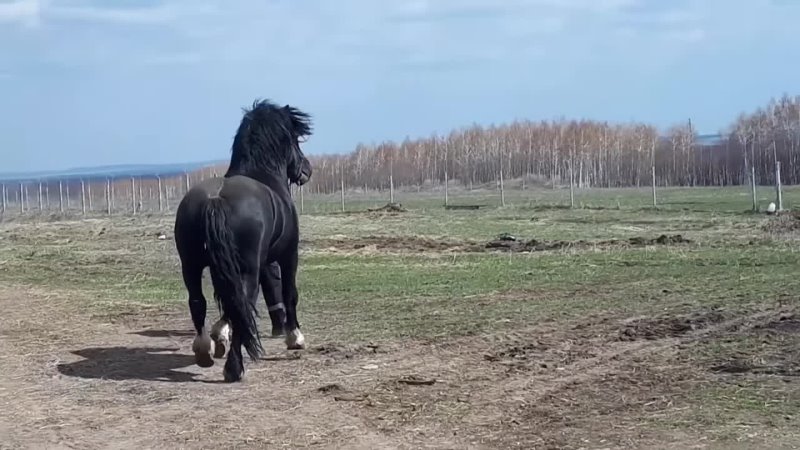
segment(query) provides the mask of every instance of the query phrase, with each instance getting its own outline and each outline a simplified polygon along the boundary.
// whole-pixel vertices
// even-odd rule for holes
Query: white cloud
[[[88,6],[54,6],[46,10],[45,15],[49,18],[60,20],[96,22],[111,22],[139,24],[147,24],[170,23],[176,19],[176,10],[165,4],[152,7],[119,9],[111,8],[100,8]]]
[[[218,8],[200,2],[168,1],[150,6],[132,7],[116,7],[109,5],[99,7],[90,3],[58,1],[52,0],[42,12],[47,19],[74,21],[122,23],[131,24],[158,24],[169,25],[186,18],[198,15],[212,15],[219,12]]]
[[[544,6],[566,10],[589,12],[598,12],[605,13],[616,12],[640,5],[643,1],[639,0],[528,0],[527,3],[537,6]]]
[[[39,0],[16,0],[9,2],[0,2],[0,23],[21,23],[27,25],[34,25],[38,24],[41,10],[41,5]]]
[[[434,0],[387,2],[368,0],[322,0],[286,1],[241,0],[225,3],[220,0],[162,0],[135,8],[98,0],[21,0],[0,4],[0,21],[40,18],[46,27],[51,21],[60,23],[58,34],[44,51],[62,62],[77,58],[98,63],[118,62],[141,65],[168,65],[243,62],[278,68],[335,70],[343,68],[365,71],[401,65],[459,70],[485,66],[487,61],[505,60],[507,64],[530,62],[545,58],[576,65],[603,58],[601,52],[637,52],[661,59],[660,52],[675,53],[730,38],[734,29],[748,28],[750,34],[763,29],[770,12],[757,12],[772,9],[762,4],[753,6],[746,2],[767,0],[708,0],[704,2],[677,0],[666,2],[650,0]],[[123,31],[93,24],[127,24]],[[745,18],[754,17],[741,26],[734,25]],[[147,27],[138,36],[135,26]]]
[[[656,10],[639,10],[627,11],[619,15],[615,21],[614,35],[623,38],[633,38],[644,39],[647,43],[651,37],[669,45],[694,44],[705,39],[707,35],[705,27],[708,26],[701,11],[685,7],[672,7],[666,6],[670,9]]]

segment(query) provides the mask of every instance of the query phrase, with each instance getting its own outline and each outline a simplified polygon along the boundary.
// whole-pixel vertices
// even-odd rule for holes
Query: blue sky
[[[701,132],[715,132],[729,124],[738,113],[762,106],[771,96],[800,93],[800,35],[795,31],[800,19],[800,0],[227,0],[0,0],[0,171],[41,170],[123,163],[167,163],[226,158],[243,107],[259,96],[295,105],[313,114],[317,131],[305,146],[309,153],[349,152],[357,143],[422,136],[474,123],[500,123],[516,119],[587,118],[615,121],[642,120],[664,127],[690,117]]]

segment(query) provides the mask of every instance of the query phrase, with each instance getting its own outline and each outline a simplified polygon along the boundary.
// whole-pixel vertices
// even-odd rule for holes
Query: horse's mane
[[[256,100],[250,108],[243,108],[244,115],[233,140],[231,158],[228,174],[247,174],[252,172],[275,171],[289,163],[297,138],[312,135],[312,125],[310,115],[298,109],[288,105],[280,107],[268,100]]]

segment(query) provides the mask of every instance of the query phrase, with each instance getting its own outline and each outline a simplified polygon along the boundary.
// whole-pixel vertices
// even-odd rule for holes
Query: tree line
[[[661,133],[652,125],[644,123],[613,124],[606,122],[582,120],[517,121],[503,125],[480,126],[476,124],[452,131],[448,134],[372,145],[359,144],[351,153],[313,156],[314,174],[308,188],[311,192],[332,193],[344,188],[387,189],[391,180],[395,187],[421,187],[440,184],[447,180],[470,188],[504,179],[520,179],[524,187],[526,183],[557,186],[567,184],[572,179],[577,187],[626,187],[651,185],[653,168],[659,186],[723,186],[749,183],[751,170],[755,169],[756,183],[767,184],[774,182],[776,160],[782,163],[781,177],[784,184],[798,184],[800,176],[800,96],[784,96],[749,114],[742,114],[712,142],[702,142],[690,119]]]

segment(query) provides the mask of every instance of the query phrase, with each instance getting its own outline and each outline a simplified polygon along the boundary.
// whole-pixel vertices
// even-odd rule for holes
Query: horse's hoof
[[[242,381],[244,373],[236,370],[229,370],[226,368],[223,373],[225,382],[230,383],[238,382]]]
[[[230,343],[232,332],[231,328],[227,321],[220,319],[212,327],[210,335],[215,345],[214,358],[223,358]]]
[[[195,359],[196,363],[199,367],[206,368],[214,366],[214,361],[210,354],[205,352],[195,353]]]
[[[226,344],[222,342],[217,342],[216,346],[215,347],[215,351],[213,356],[215,359],[219,359],[223,358],[226,352]]]
[[[286,344],[288,350],[300,350],[305,349],[305,340],[303,335],[298,328],[286,334]]]
[[[197,336],[193,342],[192,349],[195,355],[195,361],[198,366],[205,368],[213,366],[214,362],[211,355],[215,353],[215,342],[206,335],[201,336]]]

